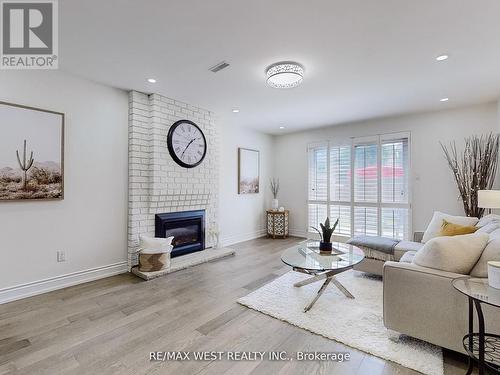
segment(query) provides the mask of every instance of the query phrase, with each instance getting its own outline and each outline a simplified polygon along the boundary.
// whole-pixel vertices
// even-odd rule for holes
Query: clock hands
[[[190,145],[196,140],[201,139],[199,138],[194,138],[192,139],[191,139],[185,148],[181,155],[181,159],[182,158],[184,154]]]

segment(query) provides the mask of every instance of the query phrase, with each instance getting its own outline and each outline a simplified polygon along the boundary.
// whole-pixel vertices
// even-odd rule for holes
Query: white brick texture
[[[139,244],[139,234],[155,235],[155,214],[159,213],[206,209],[206,229],[217,224],[218,213],[219,134],[214,122],[212,112],[156,94],[148,94],[132,91],[129,94],[129,198],[128,221],[128,261],[129,269],[138,263],[137,257],[134,253]],[[184,168],[175,163],[168,152],[167,143],[167,135],[171,125],[181,119],[191,120],[201,128],[207,140],[207,155],[199,166],[189,169]],[[209,236],[206,236],[206,247],[212,246]]]

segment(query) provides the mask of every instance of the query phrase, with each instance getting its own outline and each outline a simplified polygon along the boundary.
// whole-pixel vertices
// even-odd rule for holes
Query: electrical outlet
[[[57,251],[57,262],[65,262],[66,260],[66,256],[64,251]]]

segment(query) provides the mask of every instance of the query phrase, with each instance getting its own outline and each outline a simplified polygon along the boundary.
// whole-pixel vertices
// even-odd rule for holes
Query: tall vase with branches
[[[484,213],[484,208],[478,207],[478,190],[490,190],[493,185],[497,170],[499,151],[499,135],[491,133],[487,135],[466,137],[463,151],[459,152],[455,142],[451,142],[448,146],[440,143],[457,185],[466,216],[481,218]]]
[[[273,210],[277,210],[279,206],[278,198],[278,193],[280,188],[279,179],[273,178],[271,178],[270,181],[270,188],[272,192],[273,196],[272,207]]]

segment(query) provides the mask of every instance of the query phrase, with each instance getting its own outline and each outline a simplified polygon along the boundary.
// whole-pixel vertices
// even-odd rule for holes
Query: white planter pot
[[[279,204],[278,199],[273,199],[272,202],[272,208],[273,210],[277,210],[279,206]]]
[[[488,264],[488,280],[489,286],[493,288],[500,289],[500,262],[496,261],[489,261]]]

